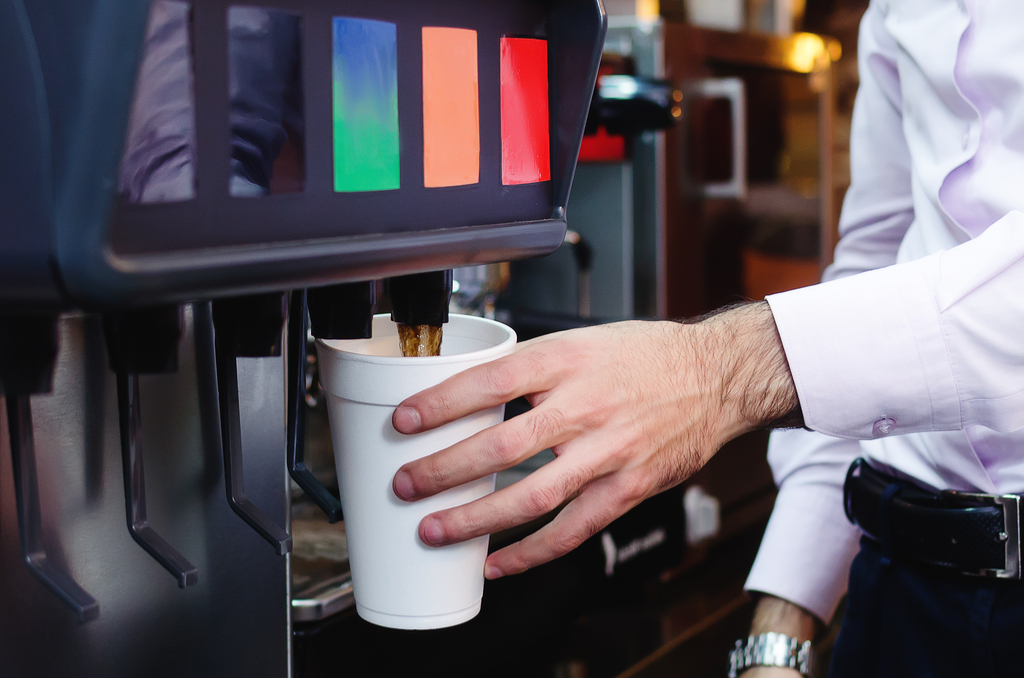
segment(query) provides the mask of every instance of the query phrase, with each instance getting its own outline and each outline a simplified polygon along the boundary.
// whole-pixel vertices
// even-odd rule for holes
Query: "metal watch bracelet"
[[[769,632],[755,636],[751,635],[745,641],[737,640],[734,648],[729,655],[729,678],[736,678],[746,669],[759,666],[792,668],[804,676],[810,676],[812,666],[811,641],[800,642],[796,639],[780,633]]]

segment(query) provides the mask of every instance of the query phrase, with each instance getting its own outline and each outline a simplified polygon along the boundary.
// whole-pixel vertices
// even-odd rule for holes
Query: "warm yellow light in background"
[[[636,0],[636,15],[639,20],[652,20],[657,19],[660,15],[660,4],[659,0]]]
[[[810,73],[816,70],[819,66],[819,61],[823,60],[827,62],[837,59],[840,53],[838,42],[834,43],[834,47],[829,49],[832,45],[827,46],[824,40],[818,35],[806,33],[798,33],[792,37],[787,57],[790,67],[799,72]],[[831,52],[838,52],[834,57]]]

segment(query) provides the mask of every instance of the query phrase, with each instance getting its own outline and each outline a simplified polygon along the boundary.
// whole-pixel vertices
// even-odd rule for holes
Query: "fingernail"
[[[444,538],[444,532],[440,522],[437,518],[429,517],[422,522],[422,531],[423,541],[430,545],[438,546],[443,544]]]
[[[402,406],[397,408],[394,414],[393,421],[395,429],[401,433],[411,434],[417,432],[420,428],[422,423],[419,413],[414,408]]]
[[[415,496],[415,492],[410,474],[404,470],[400,470],[396,475],[393,481],[393,490],[398,497],[404,500],[412,500]]]
[[[485,579],[492,580],[503,577],[503,574],[500,569],[495,566],[491,565],[485,565]]]

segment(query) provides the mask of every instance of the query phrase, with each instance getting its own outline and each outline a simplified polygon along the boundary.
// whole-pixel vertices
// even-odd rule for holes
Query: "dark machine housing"
[[[81,307],[103,310],[317,286],[546,254],[561,245],[565,228],[565,210],[607,25],[600,0],[472,0],[361,2],[350,0],[252,0],[243,3],[197,0],[191,3],[195,63],[196,193],[191,201],[130,205],[115,193],[150,4],[133,0],[4,0],[0,5],[0,117],[6,128],[0,147],[0,271],[0,303],[6,310]],[[305,186],[303,192],[252,200],[229,195],[228,62],[227,11],[238,5],[267,7],[296,14],[304,25],[301,58],[305,119]],[[378,19],[398,25],[399,120],[402,129],[400,190],[368,193],[337,193],[332,190],[330,21],[338,15]],[[419,27],[460,25],[478,31],[480,50],[480,182],[475,185],[440,189],[423,187],[422,167]],[[506,35],[548,40],[550,108],[550,181],[516,186],[502,185],[498,43]]]

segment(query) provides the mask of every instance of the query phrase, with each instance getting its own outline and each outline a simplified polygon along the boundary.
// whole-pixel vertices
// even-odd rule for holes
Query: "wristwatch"
[[[811,641],[801,643],[796,639],[780,633],[769,632],[755,636],[751,635],[745,641],[737,640],[734,648],[729,655],[729,678],[736,678],[746,669],[757,666],[780,667],[796,669],[802,676],[810,676],[812,668]]]

